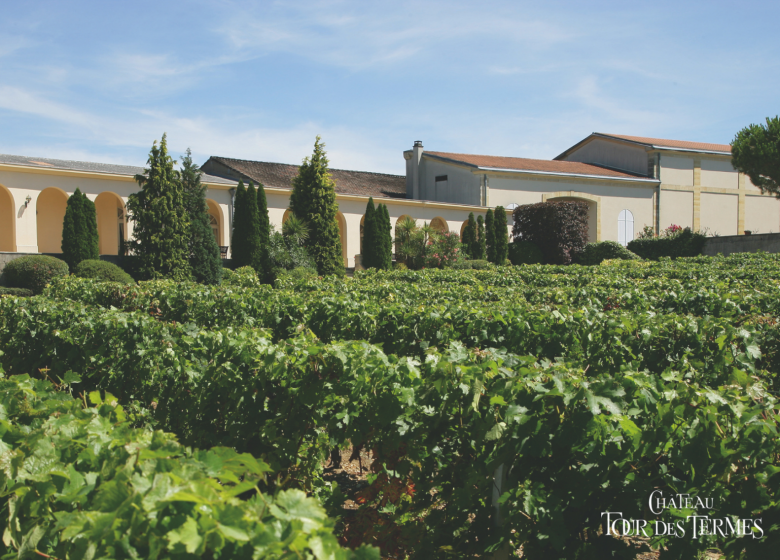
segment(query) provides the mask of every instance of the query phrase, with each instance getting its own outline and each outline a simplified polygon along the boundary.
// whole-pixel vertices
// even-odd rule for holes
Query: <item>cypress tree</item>
[[[304,221],[309,228],[310,233],[305,245],[317,265],[319,275],[337,274],[341,276],[345,273],[342,254],[342,247],[337,219],[338,206],[336,202],[335,185],[328,171],[328,161],[321,138],[317,135],[312,156],[305,158],[293,183],[293,188],[290,198],[290,207],[293,213]]]
[[[189,262],[188,239],[189,225],[180,175],[174,168],[174,161],[168,154],[165,133],[158,148],[155,140],[149,156],[148,163],[149,167],[141,174],[134,176],[142,190],[131,194],[128,198],[127,207],[130,219],[134,220],[133,237],[129,245],[138,259],[138,273],[144,279],[169,278],[176,280],[189,280],[191,273]]]
[[[477,216],[477,226],[478,248],[478,253],[475,258],[483,261],[486,257],[486,249],[485,228],[485,224],[482,215]]]
[[[247,208],[247,236],[245,240],[247,256],[248,260],[247,265],[252,267],[258,274],[261,279],[265,277],[266,271],[263,266],[260,230],[260,220],[258,210],[257,193],[254,185],[251,181],[245,195],[245,204]]]
[[[362,263],[363,267],[367,269],[372,268],[381,268],[382,257],[377,234],[379,230],[378,224],[382,217],[376,211],[372,197],[370,197],[367,204],[363,222]]]
[[[253,267],[257,270],[262,270],[262,277],[269,283],[273,281],[273,276],[270,263],[270,220],[269,218],[266,194],[262,183],[258,183],[256,194],[257,203],[258,229],[259,246],[256,255],[256,262],[253,263]]]
[[[486,233],[485,237],[486,241],[486,252],[487,260],[492,263],[496,263],[496,257],[494,215],[493,210],[488,208],[485,219],[485,229]]]
[[[63,253],[63,259],[72,271],[82,260],[99,259],[98,239],[95,207],[93,202],[77,188],[73,195],[68,198],[63,224],[61,249]]]
[[[477,242],[476,222],[472,211],[469,215],[467,224],[463,231],[461,242],[468,258],[471,259],[475,259],[475,246]]]
[[[234,204],[233,229],[231,239],[231,256],[235,268],[237,268],[249,265],[249,258],[247,250],[247,240],[249,235],[248,208],[246,201],[246,190],[242,180],[239,181],[235,195]]]
[[[393,248],[392,228],[390,220],[389,211],[386,205],[381,204],[383,221],[382,236],[384,241],[383,246],[384,249],[383,254],[384,260],[382,269],[388,270],[392,268]]]
[[[190,226],[188,243],[190,264],[194,280],[204,284],[218,285],[221,281],[222,275],[222,260],[218,244],[212,231],[206,198],[207,187],[201,183],[202,170],[192,161],[191,152],[188,148],[186,154],[182,159],[181,177]]]
[[[498,265],[504,265],[508,255],[508,236],[506,212],[503,206],[497,206],[494,213],[495,241],[495,263]]]

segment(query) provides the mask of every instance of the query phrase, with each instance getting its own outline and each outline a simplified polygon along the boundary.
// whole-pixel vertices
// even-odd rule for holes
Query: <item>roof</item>
[[[510,170],[544,173],[627,179],[647,180],[646,176],[615,170],[592,164],[577,162],[532,159],[511,157],[476,155],[425,151],[422,156],[433,156],[439,159],[465,164],[476,168]]]
[[[402,175],[394,175],[370,172],[329,169],[330,174],[335,183],[335,189],[337,193],[382,198],[406,198],[406,177]],[[260,183],[266,187],[288,189],[292,189],[294,178],[298,175],[299,165],[243,160],[216,156],[212,156],[204,165],[215,162],[231,169],[244,179]],[[210,170],[215,171],[213,165]]]
[[[731,146],[727,144],[720,144],[673,140],[623,135],[600,133],[594,133],[594,134],[626,140],[651,146],[654,148],[661,148],[691,150],[731,153]]]
[[[0,164],[8,164],[41,169],[54,169],[129,176],[134,176],[138,174],[144,174],[146,168],[134,166],[89,162],[33,157],[0,154]],[[234,185],[235,181],[203,173],[201,180],[205,183],[210,183]]]

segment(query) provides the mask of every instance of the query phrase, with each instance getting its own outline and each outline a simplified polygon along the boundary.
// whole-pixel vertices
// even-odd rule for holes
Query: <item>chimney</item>
[[[418,140],[414,142],[412,151],[413,153],[412,161],[413,177],[413,198],[418,200],[422,198],[421,192],[422,188],[420,174],[420,163],[423,151],[423,146],[421,141]]]

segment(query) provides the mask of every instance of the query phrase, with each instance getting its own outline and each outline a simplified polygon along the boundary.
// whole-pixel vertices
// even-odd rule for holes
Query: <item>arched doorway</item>
[[[95,205],[97,216],[97,223],[99,239],[99,253],[102,255],[118,255],[120,252],[120,245],[127,237],[125,211],[125,207],[121,198],[113,192],[104,192],[99,194],[95,200]]]
[[[217,203],[210,199],[206,199],[210,221],[210,225],[218,246],[223,246],[222,237],[222,228],[223,218],[221,209]]]
[[[432,228],[440,233],[447,233],[449,230],[447,223],[443,218],[439,217],[434,217],[430,224]]]
[[[463,241],[463,234],[468,224],[468,220],[465,220],[462,224],[461,228],[460,229],[460,239],[462,243]]]
[[[345,268],[348,266],[347,247],[347,230],[346,221],[341,211],[338,211],[336,217],[339,229],[339,232],[342,250],[342,256]]]
[[[552,201],[572,201],[585,202],[588,206],[588,242],[596,242],[601,240],[601,210],[600,197],[586,193],[571,191],[562,191],[543,195],[543,202]]]
[[[360,223],[360,253],[362,256],[363,252],[363,244],[364,230],[365,216],[364,214],[361,218]]]
[[[284,224],[288,219],[292,213],[290,208],[286,209],[283,215],[282,224]]]
[[[61,253],[63,223],[67,204],[68,196],[64,191],[54,187],[50,187],[43,190],[38,196],[36,203],[36,218],[38,249],[39,253]]]
[[[0,185],[0,251],[5,252],[15,252],[17,248],[15,236],[15,206],[12,194],[4,186]]]

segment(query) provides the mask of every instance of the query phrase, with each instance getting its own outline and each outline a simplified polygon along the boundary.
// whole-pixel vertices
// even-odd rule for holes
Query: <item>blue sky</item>
[[[325,1],[313,2],[149,1],[0,1],[0,153],[143,165],[153,141],[167,131],[170,150],[177,157],[189,146],[198,163],[213,155],[297,164],[310,153],[317,133],[325,140],[332,167],[404,174],[402,151],[421,139],[428,150],[550,159],[594,131],[728,144],[740,128],[777,114],[780,97],[780,4],[773,2],[527,2]]]

